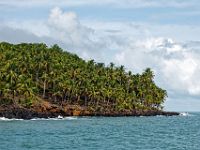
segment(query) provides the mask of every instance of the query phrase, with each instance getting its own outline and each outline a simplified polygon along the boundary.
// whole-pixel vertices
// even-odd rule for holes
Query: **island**
[[[141,74],[134,74],[130,71],[126,71],[125,66],[117,66],[113,63],[106,65],[103,63],[98,63],[93,60],[86,61],[76,55],[63,50],[57,45],[49,47],[45,44],[41,43],[30,43],[12,44],[5,42],[0,42],[0,117],[28,119],[35,118],[45,118],[61,116],[144,116],[148,116],[163,115],[168,116],[180,114],[176,112],[167,112],[163,111],[163,104],[167,96],[167,92],[155,84],[153,71],[149,68],[145,69]]]

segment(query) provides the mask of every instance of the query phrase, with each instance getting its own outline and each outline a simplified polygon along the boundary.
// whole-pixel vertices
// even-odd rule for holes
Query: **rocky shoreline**
[[[15,118],[18,119],[24,119],[43,118],[55,118],[59,116],[67,117],[68,116],[96,116],[113,117],[132,116],[158,116],[156,115],[170,116],[179,115],[179,113],[177,112],[171,112],[156,110],[148,110],[144,111],[140,110],[141,111],[136,110],[128,111],[109,111],[99,112],[89,111],[86,109],[80,108],[82,109],[72,108],[59,108],[57,107],[49,109],[44,110],[40,109],[31,109],[20,107],[9,107],[5,108],[0,108],[0,117],[3,117],[11,119]]]

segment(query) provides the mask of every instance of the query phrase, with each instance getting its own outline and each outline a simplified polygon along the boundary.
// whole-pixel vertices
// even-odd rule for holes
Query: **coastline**
[[[10,118],[21,118],[28,119],[37,117],[38,118],[44,118],[62,116],[137,116],[174,115],[178,113],[164,112],[162,110],[162,105],[167,97],[167,91],[155,84],[154,79],[154,71],[150,68],[146,68],[140,73],[135,74],[131,71],[126,70],[122,64],[118,66],[111,62],[108,64],[101,63],[94,60],[85,60],[75,54],[65,51],[56,44],[49,47],[44,43],[29,43],[13,44],[5,42],[0,43],[2,61],[0,67],[0,116]]]
[[[10,119],[23,119],[27,120],[37,118],[56,118],[59,116],[65,117],[74,116],[81,116],[79,117],[85,116],[89,116],[94,117],[92,116],[101,117],[120,117],[133,116],[137,117],[142,116],[155,116],[159,115],[166,116],[174,116],[179,115],[181,114],[177,112],[173,112],[158,110],[139,110],[115,111],[90,111],[86,108],[82,108],[76,109],[79,107],[73,108],[61,108],[55,107],[51,109],[41,110],[42,109],[37,109],[29,108],[31,109],[20,107],[15,107],[11,106],[13,107],[0,108],[0,117],[4,117]]]

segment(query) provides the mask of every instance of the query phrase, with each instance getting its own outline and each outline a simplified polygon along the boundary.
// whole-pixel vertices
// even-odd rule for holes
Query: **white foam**
[[[60,115],[58,117],[54,118],[34,118],[29,120],[75,120],[79,118],[76,117],[71,117],[73,116],[69,117],[64,117]],[[25,119],[20,119],[14,118],[10,119],[5,117],[0,117],[0,121],[14,121],[19,120],[23,120]]]
[[[24,120],[22,119],[13,118],[11,119],[3,117],[0,117],[0,121],[11,121],[20,120]]]
[[[181,115],[179,116],[194,116],[192,115],[187,112],[183,112],[179,114]]]
[[[75,117],[66,117],[63,119],[70,120],[75,120],[79,118]]]
[[[74,120],[78,118],[76,117],[64,117],[59,115],[58,117],[54,118],[34,118],[30,120]]]
[[[56,117],[59,119],[63,119],[63,116],[58,115],[60,116]]]

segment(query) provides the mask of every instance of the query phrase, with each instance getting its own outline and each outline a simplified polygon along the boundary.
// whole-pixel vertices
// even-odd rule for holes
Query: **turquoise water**
[[[99,150],[135,150],[133,149],[142,150],[200,150],[200,113],[191,113],[186,116],[181,116],[165,117],[161,116],[151,117],[113,117],[109,118],[103,117],[92,117],[74,118],[70,117],[60,120],[57,119],[53,120],[6,120],[1,117],[0,126],[0,150],[56,150],[69,149],[92,150],[90,149]]]

